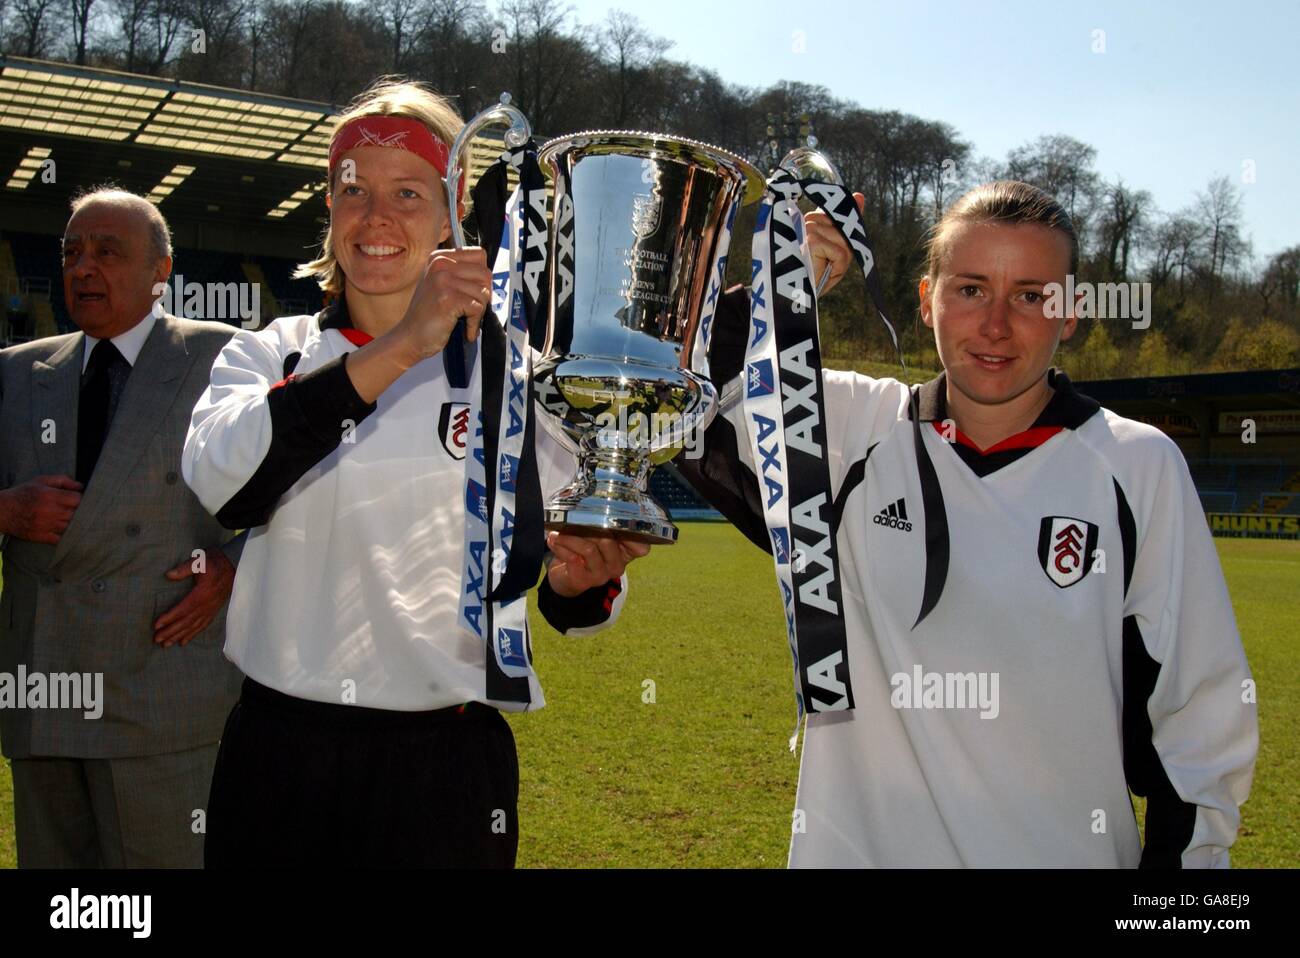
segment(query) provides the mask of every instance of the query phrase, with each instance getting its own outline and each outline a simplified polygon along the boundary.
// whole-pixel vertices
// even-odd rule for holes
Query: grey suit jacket
[[[163,573],[200,549],[224,549],[234,562],[241,544],[206,511],[181,477],[181,453],[193,407],[208,384],[212,362],[235,330],[229,325],[165,316],[156,321],[132,369],[95,470],[72,520],[57,546],[10,538],[3,545],[3,592],[0,596],[0,671],[16,677],[21,664],[28,673],[103,673],[103,716],[90,720],[78,709],[0,708],[0,745],[7,757],[53,756],[100,758],[166,753],[217,742],[242,678],[224,656],[225,608],[188,645],[163,648],[152,642],[153,621],[187,594],[194,580],[169,581]],[[0,488],[10,488],[43,473],[75,476],[83,332],[0,349]]]

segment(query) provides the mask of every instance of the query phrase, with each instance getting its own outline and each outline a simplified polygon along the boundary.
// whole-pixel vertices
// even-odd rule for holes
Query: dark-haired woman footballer
[[[1078,269],[1078,244],[1068,215],[1051,197],[1022,182],[994,182],[957,200],[934,231],[919,292],[922,319],[933,329],[944,373],[920,387],[827,370],[823,397],[854,711],[814,713],[808,717],[789,860],[791,866],[974,867],[1226,867],[1251,780],[1258,739],[1253,687],[1217,555],[1183,456],[1164,433],[1099,407],[1050,364],[1059,341],[1073,335],[1077,319],[1045,309],[1049,287]],[[745,345],[745,300],[733,292],[716,324],[710,365],[723,389],[723,413],[708,430],[704,458],[680,463],[691,482],[761,546],[767,542],[738,383]],[[843,274],[849,255],[830,223],[812,216],[809,242]],[[1145,844],[1140,840],[1129,791],[1146,797]]]

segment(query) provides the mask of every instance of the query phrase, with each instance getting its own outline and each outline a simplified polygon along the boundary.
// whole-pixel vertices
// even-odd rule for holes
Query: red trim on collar
[[[972,440],[958,429],[955,440],[983,455],[988,455],[998,452],[1024,448],[1034,448],[1043,444],[1062,430],[1063,426],[1036,426],[1007,438],[986,449],[982,449]],[[943,436],[944,431],[943,422],[936,420],[931,422],[936,432]]]
[[[363,346],[372,341],[374,337],[360,330],[350,327],[336,329],[349,341],[358,347]]]

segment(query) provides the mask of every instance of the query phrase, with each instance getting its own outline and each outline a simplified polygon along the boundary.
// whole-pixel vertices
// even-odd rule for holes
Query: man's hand
[[[847,272],[854,260],[842,232],[826,213],[818,210],[804,215],[805,228],[812,258],[814,282],[819,282],[827,264],[831,266],[830,276],[819,294],[829,292]],[[865,196],[860,193],[853,193],[861,216],[865,203]]]
[[[648,554],[650,545],[624,540],[611,536],[592,537],[561,534],[553,531],[547,534],[548,547],[556,557],[550,566],[547,577],[550,587],[557,595],[570,598],[620,577],[630,562]]]
[[[59,542],[81,500],[82,484],[65,475],[40,475],[25,483],[0,493],[0,530],[16,538],[38,543],[55,545]]]
[[[193,573],[193,559],[186,559],[164,574],[170,581],[180,581],[192,575],[196,580],[188,595],[154,622],[154,642],[166,647],[176,644],[185,645],[207,627],[227,601],[232,591],[235,569],[220,548],[206,551],[206,572]]]

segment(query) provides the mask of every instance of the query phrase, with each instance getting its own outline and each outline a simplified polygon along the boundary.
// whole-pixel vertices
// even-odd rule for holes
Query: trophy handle
[[[450,152],[450,166],[446,180],[449,216],[454,247],[461,250],[465,245],[465,237],[459,217],[456,213],[460,183],[464,172],[464,154],[473,138],[483,129],[496,123],[505,122],[510,125],[504,136],[507,147],[512,149],[521,146],[532,137],[531,123],[520,110],[510,104],[511,97],[509,93],[502,93],[499,103],[482,111],[467,122],[455,139]]]
[[[795,148],[788,152],[778,165],[778,169],[782,169],[798,179],[816,178],[843,187],[843,180],[834,166],[826,155],[817,149],[817,139],[809,135],[806,146]],[[831,267],[828,263],[817,285],[816,294],[820,295],[830,277]]]

